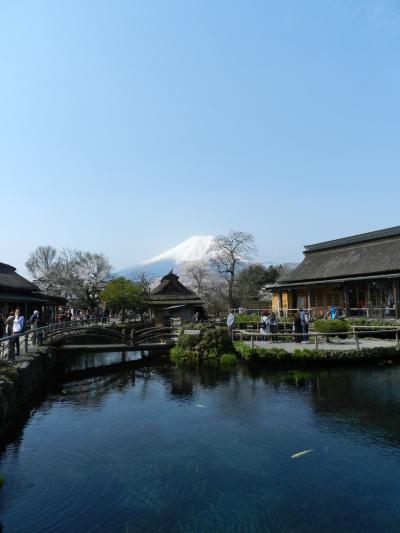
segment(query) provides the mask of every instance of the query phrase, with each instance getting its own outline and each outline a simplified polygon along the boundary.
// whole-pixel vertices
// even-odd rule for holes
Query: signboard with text
[[[184,334],[189,335],[198,335],[200,334],[200,330],[195,330],[193,329],[191,330],[187,329],[189,330],[184,330]]]

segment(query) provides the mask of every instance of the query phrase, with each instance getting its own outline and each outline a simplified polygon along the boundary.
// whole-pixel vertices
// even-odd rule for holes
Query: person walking
[[[15,336],[14,343],[15,350],[15,354],[17,357],[20,353],[20,348],[19,335],[23,332],[25,323],[24,318],[21,314],[19,309],[16,309],[13,324],[12,334]]]

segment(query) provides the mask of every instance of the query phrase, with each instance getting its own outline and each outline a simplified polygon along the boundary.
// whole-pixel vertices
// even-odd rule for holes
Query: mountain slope
[[[208,256],[207,252],[215,237],[208,235],[201,235],[199,236],[193,236],[174,247],[168,250],[141,262],[131,267],[126,268],[116,273],[116,275],[133,278],[138,272],[148,272],[151,276],[158,277],[164,275],[172,269],[178,273],[184,263],[196,261],[207,260]]]

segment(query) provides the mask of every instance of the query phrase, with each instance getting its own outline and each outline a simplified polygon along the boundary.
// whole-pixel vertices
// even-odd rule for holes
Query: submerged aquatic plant
[[[226,354],[222,354],[220,358],[220,362],[222,366],[236,365],[238,361],[238,359],[236,355],[232,353],[228,353]]]

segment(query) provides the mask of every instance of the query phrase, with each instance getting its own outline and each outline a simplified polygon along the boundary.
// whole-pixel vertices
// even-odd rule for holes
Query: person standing
[[[5,335],[5,320],[2,313],[0,313],[0,338],[4,337]]]
[[[272,342],[277,342],[278,338],[277,339],[278,327],[278,322],[276,316],[276,315],[273,311],[270,316],[270,321],[269,319],[270,325],[270,331],[272,339]]]
[[[233,340],[233,332],[235,324],[235,315],[231,312],[230,312],[227,318],[227,324],[229,331],[229,335],[232,340]]]
[[[12,334],[15,336],[14,342],[15,350],[15,354],[17,357],[20,353],[20,348],[19,337],[22,332],[23,332],[25,323],[24,318],[21,314],[19,309],[16,309],[13,324]]]
[[[32,342],[35,347],[37,343],[37,336],[36,331],[39,325],[39,311],[35,310],[31,316],[29,320],[30,325],[32,332],[33,330],[32,337]]]
[[[303,338],[301,339],[305,342],[308,342],[309,338],[308,334],[309,324],[309,317],[307,312],[306,312],[302,307],[300,311],[301,327],[301,331],[303,334]]]
[[[300,313],[297,313],[293,321],[294,342],[299,343],[303,342],[302,341],[302,335],[301,337],[302,331],[302,322],[301,318]]]
[[[261,331],[260,331],[263,335],[264,336],[260,339],[263,341],[267,342],[270,331],[270,319],[267,312],[263,312],[261,320]]]
[[[8,336],[12,336],[13,328],[14,317],[14,313],[12,312],[11,311],[9,315],[7,318],[5,323],[6,331],[6,335]]]

